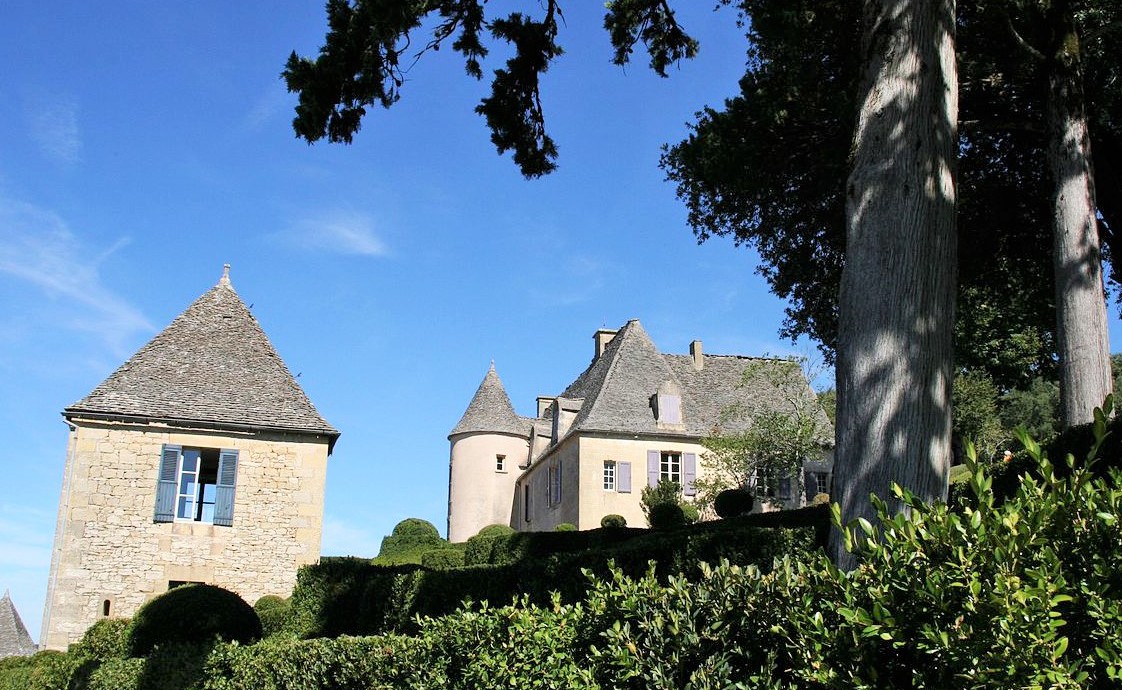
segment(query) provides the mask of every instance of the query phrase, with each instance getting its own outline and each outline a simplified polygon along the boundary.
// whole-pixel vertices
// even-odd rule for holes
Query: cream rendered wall
[[[528,457],[528,439],[512,435],[493,433],[468,433],[454,436],[451,441],[448,524],[448,540],[462,543],[490,524],[512,525],[512,510],[516,481]],[[505,472],[496,471],[496,455],[505,455]]]
[[[552,531],[558,524],[571,523],[584,530],[578,523],[579,517],[577,499],[581,489],[580,441],[578,437],[567,437],[536,461],[519,480],[520,490],[516,493],[517,513],[514,525],[519,531]],[[561,465],[562,502],[557,505],[549,505],[549,467]],[[524,491],[532,492],[530,520],[525,521],[524,502]]]
[[[158,425],[131,425],[72,420],[41,643],[43,648],[64,649],[101,617],[104,600],[111,601],[111,617],[130,617],[145,601],[167,590],[170,580],[201,581],[231,589],[251,604],[264,594],[290,595],[299,567],[319,559],[328,445],[327,437],[295,434],[189,431]],[[231,448],[239,451],[232,527],[189,522],[153,523],[158,473],[162,444],[209,448]]]
[[[687,441],[672,441],[664,439],[638,439],[631,437],[585,436],[580,437],[580,458],[581,474],[589,479],[581,486],[579,522],[575,523],[581,530],[599,528],[602,517],[609,514],[623,515],[630,527],[646,527],[647,523],[641,508],[641,493],[647,482],[647,451],[652,450],[697,454],[697,472],[701,475],[701,457],[705,450],[699,443]],[[606,460],[616,461],[617,465],[617,491],[608,491],[603,488],[603,465]],[[630,462],[632,474],[631,493],[625,493],[618,490],[618,466],[619,462]]]

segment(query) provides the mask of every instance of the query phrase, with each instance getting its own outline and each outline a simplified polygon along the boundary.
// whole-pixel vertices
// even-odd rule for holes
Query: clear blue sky
[[[730,11],[710,12],[713,3],[682,2],[684,24],[702,40],[701,56],[663,80],[650,73],[643,58],[624,70],[611,65],[601,3],[570,0],[561,41],[568,51],[544,78],[544,101],[550,130],[561,148],[560,171],[545,179],[526,183],[508,158],[497,157],[474,107],[488,86],[468,79],[451,50],[427,55],[412,70],[398,106],[371,112],[353,146],[302,143],[291,134],[292,97],[278,76],[290,51],[314,54],[325,32],[322,1],[36,3],[16,1],[0,5],[0,450],[5,490],[0,497],[0,588],[9,590],[33,636],[38,637],[65,452],[66,430],[58,413],[88,392],[218,279],[224,263],[232,264],[232,281],[321,413],[343,433],[329,464],[323,553],[374,556],[382,538],[403,517],[420,516],[445,529],[448,439],[493,358],[519,413],[531,414],[538,394],[556,394],[589,363],[593,331],[639,317],[662,350],[685,353],[689,340],[702,338],[707,352],[756,354],[798,351],[776,335],[784,307],[754,273],[756,255],[721,239],[697,247],[675,195],[657,167],[660,144],[680,140],[695,111],[735,93],[746,45]],[[500,46],[490,68],[506,58]]]

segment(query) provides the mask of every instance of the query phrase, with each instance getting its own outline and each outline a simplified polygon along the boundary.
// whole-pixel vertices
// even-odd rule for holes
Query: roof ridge
[[[459,434],[477,432],[511,433],[526,436],[529,430],[529,420],[518,416],[492,361],[489,368],[460,420],[449,434],[449,438]]]
[[[299,431],[328,435],[334,441],[339,432],[319,414],[253,315],[237,293],[229,279],[229,265],[225,265],[221,280],[198,298],[85,397],[63,410],[66,416],[83,414],[99,418],[153,419],[179,423]]]

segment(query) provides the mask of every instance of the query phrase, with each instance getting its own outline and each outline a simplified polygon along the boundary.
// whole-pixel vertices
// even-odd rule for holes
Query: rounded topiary
[[[491,524],[481,529],[475,536],[481,538],[490,538],[509,535],[514,533],[516,531],[508,525],[500,524]]]
[[[424,552],[421,556],[421,565],[426,568],[435,570],[439,570],[463,567],[465,563],[465,555],[463,550],[457,549],[445,548]]]
[[[649,512],[649,521],[651,529],[660,530],[666,530],[681,527],[686,524],[686,517],[681,505],[674,503],[658,503],[650,507]]]
[[[79,642],[74,646],[73,651],[82,656],[102,661],[113,659],[128,658],[128,629],[131,621],[126,618],[105,618],[98,621],[88,628]]]
[[[811,504],[813,506],[824,505],[830,503],[830,494],[822,492],[824,493],[817,493],[813,498]]]
[[[283,631],[289,623],[291,615],[291,605],[289,600],[276,595],[265,595],[256,601],[253,607],[261,623],[263,636],[267,637]]]
[[[679,505],[683,512],[683,516],[686,524],[695,524],[700,518],[700,513],[697,507],[692,503],[684,502]]]
[[[396,525],[391,534],[383,538],[378,556],[380,558],[391,559],[415,551],[418,547],[435,546],[445,543],[436,527],[429,522],[419,518],[407,518]]]
[[[749,513],[754,505],[754,496],[749,490],[742,488],[735,488],[722,491],[714,498],[714,510],[720,518],[730,518]]]
[[[578,531],[576,526],[574,524],[565,522],[567,523],[561,523],[555,526],[554,529],[555,532],[569,532]]]
[[[128,631],[129,653],[134,656],[145,656],[158,646],[174,643],[206,643],[217,637],[224,641],[252,642],[260,639],[262,632],[261,622],[253,608],[235,593],[217,586],[202,584],[188,584],[171,589],[146,603],[136,612]]]
[[[617,529],[626,527],[627,523],[626,519],[622,515],[614,514],[607,514],[601,520],[601,528]]]

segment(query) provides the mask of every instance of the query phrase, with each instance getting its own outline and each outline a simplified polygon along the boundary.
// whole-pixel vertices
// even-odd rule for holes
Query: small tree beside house
[[[792,359],[787,367],[751,367],[745,372],[741,386],[759,386],[762,380],[780,392],[785,404],[779,408],[753,412],[742,405],[731,406],[722,411],[722,423],[750,418],[750,424],[742,431],[731,433],[724,431],[720,424],[701,442],[707,450],[700,459],[703,470],[695,482],[697,493],[696,503],[701,510],[712,511],[718,493],[730,489],[747,489],[755,495],[757,505],[780,507],[800,504],[799,497],[805,492],[808,497],[829,492],[829,470],[826,464],[819,468],[815,462],[831,445],[832,430],[824,412],[812,396],[798,395],[793,383],[803,380],[802,360]]]

